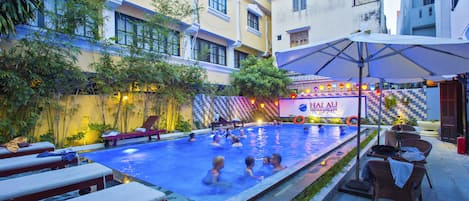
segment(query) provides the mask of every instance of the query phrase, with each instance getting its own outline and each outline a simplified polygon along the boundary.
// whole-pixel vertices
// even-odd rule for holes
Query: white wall
[[[451,12],[451,1],[447,0],[435,0],[435,19],[436,33],[436,37],[440,37],[449,38],[451,37],[451,17],[449,13]]]
[[[469,0],[459,0],[459,2],[457,6],[451,14],[451,38],[462,38],[468,40],[469,40],[469,38],[465,38],[465,32],[469,27]]]
[[[301,11],[293,12],[293,4],[291,0],[271,0],[272,10],[272,47],[274,52],[280,50],[290,48],[290,39],[287,31],[307,26],[310,26],[309,35],[309,43],[313,43],[318,41],[325,40],[342,36],[349,34],[361,28],[365,28],[377,33],[379,29],[379,18],[380,14],[379,1],[358,6],[353,6],[353,1],[349,0],[335,0],[307,1],[307,9]],[[282,36],[282,40],[277,40],[278,35]]]

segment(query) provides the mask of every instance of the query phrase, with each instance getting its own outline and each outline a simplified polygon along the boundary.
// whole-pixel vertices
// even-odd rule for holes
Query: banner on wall
[[[301,115],[304,116],[331,117],[343,117],[356,116],[358,113],[358,96],[350,96],[346,97],[335,97],[313,98],[284,99],[279,99],[279,117],[288,117]],[[366,117],[367,113],[366,109],[367,107],[366,96],[362,96],[362,102],[361,111],[362,117]]]

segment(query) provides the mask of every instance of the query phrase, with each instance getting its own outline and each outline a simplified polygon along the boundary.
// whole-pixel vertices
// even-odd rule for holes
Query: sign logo
[[[299,106],[299,110],[302,112],[306,112],[307,110],[307,105],[305,104],[300,104]]]

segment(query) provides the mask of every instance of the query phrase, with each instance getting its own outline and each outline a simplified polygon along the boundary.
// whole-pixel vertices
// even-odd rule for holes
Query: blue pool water
[[[105,165],[121,172],[153,184],[195,200],[224,200],[245,190],[260,181],[243,177],[245,168],[244,158],[249,155],[255,157],[254,174],[259,174],[263,156],[278,152],[282,157],[282,164],[289,167],[311,155],[332,144],[344,140],[348,136],[356,133],[356,128],[347,128],[342,134],[337,126],[324,126],[321,132],[317,126],[305,125],[291,125],[287,124],[279,126],[268,126],[244,128],[248,138],[240,138],[244,146],[239,148],[231,148],[231,140],[221,139],[222,146],[218,148],[210,145],[212,139],[210,135],[199,135],[196,142],[188,142],[186,138],[174,140],[127,146],[82,154],[87,158]],[[221,171],[221,179],[227,186],[217,187],[205,186],[201,181],[212,166],[212,158],[218,155],[225,156],[225,166]],[[240,131],[233,131],[237,136]],[[305,132],[304,127],[309,127]]]

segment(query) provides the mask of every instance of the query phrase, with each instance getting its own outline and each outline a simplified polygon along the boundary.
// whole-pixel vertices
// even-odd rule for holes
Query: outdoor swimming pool
[[[82,154],[82,156],[134,177],[164,188],[195,200],[224,200],[245,190],[261,181],[243,178],[245,167],[244,158],[249,155],[256,157],[256,164],[253,169],[256,175],[262,165],[262,156],[278,153],[282,156],[282,164],[289,167],[318,152],[332,144],[345,140],[347,137],[356,133],[356,127],[349,127],[342,134],[338,126],[324,126],[322,132],[315,126],[286,124],[279,126],[260,126],[244,128],[247,138],[241,140],[244,146],[239,148],[232,148],[230,139],[225,144],[225,137],[221,141],[221,149],[210,145],[212,139],[210,135],[199,135],[196,142],[188,142],[187,138],[128,146]],[[212,166],[212,158],[218,155],[225,156],[225,167],[221,171],[221,180],[230,186],[216,188],[204,185],[201,181]],[[233,131],[234,135],[239,135],[239,131]],[[307,126],[308,130],[303,129]]]

